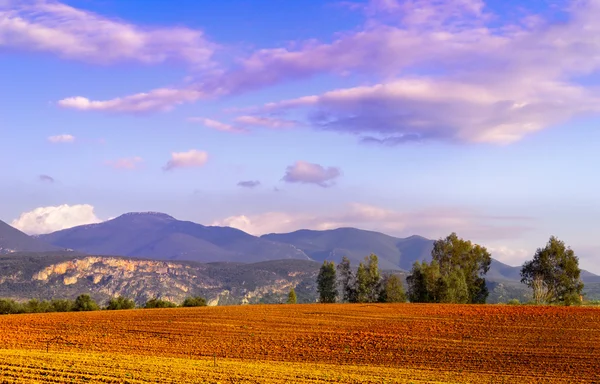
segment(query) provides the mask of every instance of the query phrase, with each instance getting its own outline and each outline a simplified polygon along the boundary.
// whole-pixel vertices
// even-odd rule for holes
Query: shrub
[[[521,304],[519,300],[519,299],[514,298],[510,300],[506,303],[509,305],[519,305]]]
[[[206,299],[200,296],[196,296],[192,297],[186,297],[182,304],[183,307],[197,307],[204,306],[208,305]]]
[[[176,304],[166,300],[162,300],[157,298],[153,298],[153,299],[148,300],[145,305],[144,308],[148,309],[155,308],[173,308],[178,306]]]
[[[106,308],[108,310],[120,310],[131,309],[135,308],[135,302],[131,299],[121,296],[120,296],[116,298],[111,298],[108,302]]]
[[[13,300],[9,299],[0,299],[0,314],[13,314],[24,313],[24,309],[22,305]]]
[[[74,304],[73,311],[92,311],[99,310],[99,307],[95,301],[87,294],[82,294],[77,297]]]
[[[64,299],[55,299],[50,302],[50,304],[51,310],[55,312],[68,312],[73,311],[74,306],[75,308],[75,304],[72,300]]]

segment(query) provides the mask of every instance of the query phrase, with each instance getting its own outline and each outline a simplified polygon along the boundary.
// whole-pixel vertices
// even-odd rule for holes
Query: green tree
[[[205,298],[200,296],[195,296],[193,297],[186,297],[182,303],[182,307],[196,307],[207,306],[207,302]]]
[[[351,268],[350,261],[345,255],[341,262],[337,267],[337,271],[339,276],[341,292],[342,292],[342,301],[347,302],[354,303],[358,301],[357,294],[356,283],[356,279]]]
[[[441,303],[444,296],[444,281],[440,269],[439,263],[435,260],[430,263],[423,261],[414,263],[411,272],[407,278],[408,290],[408,297],[410,302],[427,303]]]
[[[289,292],[287,300],[287,304],[296,304],[297,302],[297,298],[296,293],[294,288],[292,287]]]
[[[359,264],[356,277],[356,294],[358,302],[378,302],[381,287],[380,282],[381,278],[378,263],[378,257],[374,254],[369,255],[371,256],[365,257],[364,261]]]
[[[106,308],[108,310],[117,310],[134,309],[135,307],[135,302],[131,299],[121,296],[115,298],[111,298],[108,302]]]
[[[381,282],[381,287],[379,297],[379,302],[396,303],[402,303],[406,302],[406,295],[404,287],[401,278],[396,275],[384,275]]]
[[[486,285],[484,276],[489,270],[491,263],[491,256],[486,248],[467,240],[460,238],[453,232],[444,239],[440,239],[434,242],[432,253],[432,261],[438,262],[441,275],[448,280],[455,269],[459,269],[463,272],[468,291],[468,298],[467,303],[485,303],[489,293]]]
[[[153,298],[148,300],[145,304],[144,308],[148,309],[157,308],[174,308],[178,306],[174,303],[169,301],[156,298]]]
[[[319,301],[322,303],[335,303],[338,295],[338,293],[336,285],[337,281],[336,274],[336,269],[334,263],[328,261],[324,261],[320,269],[317,279],[317,288],[319,295]]]
[[[469,292],[464,273],[460,268],[454,268],[450,273],[450,275],[442,278],[441,291],[442,294],[441,301],[447,303],[469,303]]]
[[[100,309],[96,302],[91,298],[89,294],[80,294],[75,300],[73,311],[95,311]]]
[[[584,285],[580,277],[581,272],[578,258],[570,247],[566,247],[564,242],[552,236],[544,248],[538,248],[532,260],[525,262],[521,270],[521,282],[533,289],[534,293],[534,300],[538,303],[559,303],[567,305],[581,304],[581,296]]]

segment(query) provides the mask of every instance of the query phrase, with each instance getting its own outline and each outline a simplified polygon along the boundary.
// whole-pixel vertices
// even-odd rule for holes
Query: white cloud
[[[16,228],[28,234],[44,234],[81,225],[96,223],[102,222],[95,214],[93,206],[87,204],[77,205],[69,205],[66,204],[57,206],[40,207],[28,212],[22,213],[19,218],[12,221],[11,225]]]
[[[310,163],[305,161],[298,161],[294,164],[287,167],[286,172],[282,180],[289,183],[298,183],[315,184],[324,187],[329,187],[334,185],[334,180],[338,178],[341,174],[341,170],[336,167],[323,167],[322,165]]]
[[[67,134],[60,134],[62,135],[57,135],[48,137],[47,139],[49,142],[54,144],[59,143],[72,143],[75,141],[75,137],[73,135]]]
[[[227,124],[216,120],[200,117],[192,117],[187,119],[188,122],[199,123],[209,128],[221,131],[237,133],[246,132],[247,130],[242,128],[236,127],[230,124]]]
[[[168,162],[163,168],[165,171],[172,170],[178,168],[185,168],[200,167],[204,165],[208,160],[208,152],[193,149],[186,152],[174,152],[171,154],[171,158]]]
[[[52,53],[64,58],[105,64],[123,61],[134,61],[151,64],[172,60],[179,60],[198,66],[207,65],[216,46],[206,40],[202,31],[182,27],[160,28],[149,28],[138,26],[119,20],[108,18],[52,0],[23,0],[4,4],[0,3],[0,45],[19,49]]]
[[[136,157],[127,158],[123,158],[112,161],[109,161],[105,162],[105,164],[115,169],[128,169],[132,170],[138,168],[139,166],[143,161],[144,160],[140,157],[136,156]]]
[[[515,248],[504,246],[491,246],[486,249],[491,253],[492,257],[509,265],[520,265],[527,260],[531,259],[535,251],[534,249]]]

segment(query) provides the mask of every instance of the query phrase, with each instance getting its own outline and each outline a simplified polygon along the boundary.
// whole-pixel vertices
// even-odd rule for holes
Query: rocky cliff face
[[[207,298],[210,305],[256,303],[267,300],[276,301],[282,300],[292,287],[298,287],[304,300],[313,302],[316,295],[314,283],[318,269],[318,264],[308,261],[296,260],[287,260],[249,264],[227,263],[212,263],[208,264],[132,259],[117,257],[93,256],[80,256],[50,263],[37,268],[30,268],[29,275],[15,268],[11,271],[4,271],[0,277],[0,296],[18,299],[28,299],[33,297],[42,299],[61,298],[72,298],[82,293],[89,293],[97,300],[103,303],[110,298],[121,295],[132,298],[140,305],[150,298],[157,297],[179,303],[187,296],[201,295]],[[18,286],[22,289],[14,289]]]

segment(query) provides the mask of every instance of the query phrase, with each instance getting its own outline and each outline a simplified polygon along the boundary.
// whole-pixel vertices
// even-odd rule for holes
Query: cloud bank
[[[40,207],[28,212],[24,212],[16,219],[11,222],[12,226],[30,235],[44,234],[73,227],[81,225],[97,223],[102,221],[95,215],[93,206],[87,204],[75,205],[69,205],[66,204],[57,206]]]
[[[362,83],[314,95],[304,95],[288,100],[275,100],[262,108],[263,115],[239,116],[235,121],[266,126],[282,126],[279,122],[268,120],[273,112],[284,114],[280,119],[289,120],[284,113],[302,116],[300,124],[323,130],[357,135],[363,143],[393,145],[428,140],[504,144],[515,142],[530,134],[582,116],[600,113],[600,92],[593,86],[580,80],[586,76],[597,74],[600,69],[600,45],[596,37],[600,34],[600,2],[593,0],[572,1],[565,9],[563,21],[556,22],[530,12],[520,19],[509,21],[491,13],[484,2],[479,0],[438,1],[434,0],[376,0],[349,6],[365,13],[365,23],[355,30],[338,33],[330,42],[316,41],[295,42],[287,48],[260,49],[236,61],[234,65],[215,72],[181,90],[172,90],[170,97],[137,104],[135,108],[128,107],[132,96],[105,101],[61,102],[63,106],[83,109],[90,105],[115,112],[163,110],[204,97],[218,97],[246,92],[318,75],[339,76],[358,74],[370,79],[369,84]]]
[[[0,3],[0,45],[16,49],[51,53],[64,58],[102,64],[111,64],[116,62],[131,61],[152,64],[173,60],[181,61],[197,66],[207,65],[215,48],[214,44],[206,40],[202,31],[181,27],[159,28],[150,28],[138,26],[119,20],[105,17],[52,0],[23,0]]]

